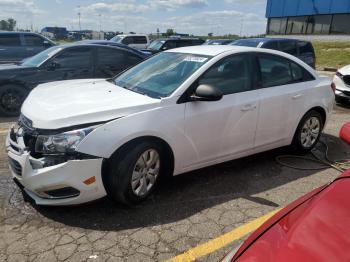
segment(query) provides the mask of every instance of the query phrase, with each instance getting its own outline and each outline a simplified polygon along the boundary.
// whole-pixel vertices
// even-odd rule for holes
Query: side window
[[[54,59],[55,62],[59,64],[61,68],[75,68],[73,69],[82,68],[89,68],[91,65],[91,59],[92,57],[91,52],[91,48],[87,47],[83,47],[81,48],[71,48],[57,55]]]
[[[278,46],[278,42],[276,41],[272,41],[264,43],[261,47],[264,48],[268,49],[279,50]]]
[[[124,64],[124,52],[118,49],[108,48],[98,48],[98,52],[97,50],[98,56],[97,63],[97,67],[101,66],[106,67],[116,67],[116,65],[119,65]]]
[[[0,34],[0,46],[12,46],[10,47],[17,46],[21,46],[20,38],[19,34]]]
[[[215,87],[220,90],[225,95],[248,91],[252,90],[251,64],[251,60],[249,55],[236,55],[226,58],[225,58],[217,63],[213,66],[205,73],[200,77],[199,82],[200,85],[203,84],[211,85]]]
[[[279,44],[279,50],[286,53],[296,56],[297,54],[296,42],[294,41],[280,41]]]
[[[24,35],[25,43],[26,46],[30,46],[41,47],[43,46],[43,39],[41,37],[33,35]]]
[[[134,42],[132,37],[125,37],[121,42],[126,45],[133,44]]]
[[[139,57],[130,53],[126,52],[125,53],[125,64],[130,67],[135,65],[142,61],[143,60]]]
[[[190,46],[193,44],[191,42],[187,41],[179,41],[176,43],[176,47],[185,47]]]
[[[134,39],[134,43],[137,44],[147,44],[147,40],[145,36],[135,36]]]
[[[258,58],[260,68],[261,76],[261,86],[264,88],[285,85],[293,83],[306,81],[313,80],[313,77],[304,69],[300,66],[293,62],[287,59],[280,57],[272,55],[259,55]]]
[[[172,49],[177,47],[177,45],[175,41],[167,41],[163,46],[164,49],[169,50],[167,49]]]

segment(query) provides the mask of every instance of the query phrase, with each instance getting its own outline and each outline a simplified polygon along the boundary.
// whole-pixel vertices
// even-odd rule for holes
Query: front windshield
[[[257,47],[260,43],[262,41],[255,39],[248,39],[244,40],[240,40],[234,41],[231,45],[241,46],[252,47]]]
[[[109,40],[111,41],[119,43],[121,43],[121,41],[122,41],[124,37],[118,36],[116,36],[111,39]]]
[[[56,46],[54,46],[43,51],[32,57],[25,59],[22,63],[23,66],[37,67],[39,66],[49,58],[56,54],[61,50],[62,50],[62,47]]]
[[[154,41],[147,47],[150,49],[156,50],[160,50],[160,49],[163,45],[165,42],[166,41],[156,41],[158,40]]]
[[[211,57],[202,55],[188,54],[169,52],[163,52],[139,64],[120,75],[115,80],[115,84],[126,89],[149,96],[155,98],[167,97],[179,87],[183,82],[208,61]]]

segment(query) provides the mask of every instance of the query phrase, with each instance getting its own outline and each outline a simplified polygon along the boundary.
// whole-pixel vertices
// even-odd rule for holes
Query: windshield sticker
[[[184,59],[184,61],[193,62],[201,63],[205,62],[208,58],[204,57],[188,56]]]
[[[58,48],[52,51],[53,52],[48,53],[48,57],[51,57],[58,53],[58,52],[62,50],[62,48]]]

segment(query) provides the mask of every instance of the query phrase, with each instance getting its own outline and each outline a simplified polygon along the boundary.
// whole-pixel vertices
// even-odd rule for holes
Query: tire
[[[157,143],[149,141],[144,141],[137,144],[131,144],[123,148],[122,152],[116,153],[108,160],[108,167],[106,171],[106,175],[103,180],[107,193],[107,195],[115,201],[128,205],[136,204],[146,199],[153,191],[157,185],[160,177],[165,174],[166,158],[163,148]],[[157,154],[159,160],[158,164],[154,165],[151,169],[156,170],[158,167],[158,174],[154,176],[154,181],[152,186],[145,191],[143,186],[145,181],[151,183],[150,176],[151,171],[147,174],[147,167],[141,168],[145,162],[142,160],[142,156],[149,156]],[[134,179],[137,175],[133,176],[134,171],[142,176],[141,177],[140,181]],[[135,182],[132,184],[132,179]]]
[[[4,85],[0,87],[0,115],[3,116],[10,117],[17,116],[20,114],[20,110],[23,102],[27,96],[28,92],[24,87],[16,85]]]
[[[321,114],[315,110],[311,110],[303,116],[298,126],[293,139],[291,146],[292,150],[297,153],[305,154],[311,151],[317,144],[322,133],[324,123]]]

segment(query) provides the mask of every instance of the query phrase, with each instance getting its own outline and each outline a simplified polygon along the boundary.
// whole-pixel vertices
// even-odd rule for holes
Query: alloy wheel
[[[316,117],[310,117],[310,118],[306,120],[302,128],[301,133],[301,143],[304,148],[311,148],[316,142],[319,136],[321,131],[321,127],[320,120]]]

